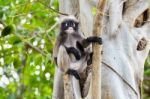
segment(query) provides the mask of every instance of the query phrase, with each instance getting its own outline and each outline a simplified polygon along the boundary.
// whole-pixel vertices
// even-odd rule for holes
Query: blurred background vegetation
[[[57,22],[59,14],[51,9],[58,11],[58,7],[59,5],[57,0],[0,0],[0,99],[51,99],[53,86],[54,68],[55,66],[52,59],[52,50],[58,30],[58,24]],[[144,99],[150,99],[150,54],[145,64],[145,76],[143,88]]]

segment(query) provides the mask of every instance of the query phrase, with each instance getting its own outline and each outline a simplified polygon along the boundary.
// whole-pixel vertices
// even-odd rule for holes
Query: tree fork
[[[95,54],[93,54],[92,73],[92,99],[101,99],[101,57],[102,45],[94,44],[93,45],[93,53]],[[105,14],[104,15],[104,11],[106,4],[107,0],[99,0],[97,7],[97,11],[95,16],[93,28],[93,35],[96,36],[101,37],[102,35],[102,29],[103,17]]]

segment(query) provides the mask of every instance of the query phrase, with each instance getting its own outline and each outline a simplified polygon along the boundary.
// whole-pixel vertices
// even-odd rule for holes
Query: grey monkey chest
[[[65,46],[68,47],[73,47],[77,48],[76,45],[77,40],[78,42],[82,42],[81,41],[83,38],[80,36],[68,35],[68,37],[66,41],[64,43]]]

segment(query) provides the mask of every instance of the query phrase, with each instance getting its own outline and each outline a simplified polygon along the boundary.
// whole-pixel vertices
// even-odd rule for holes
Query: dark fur
[[[66,73],[70,75],[73,75],[76,79],[80,80],[80,76],[78,72],[77,71],[72,69],[68,69],[68,71]]]
[[[65,47],[68,54],[73,54],[77,60],[80,60],[81,56],[80,53],[76,48],[72,47]]]
[[[77,31],[78,29],[78,24],[80,23],[73,21],[75,20],[68,20],[70,19],[66,20],[65,21],[61,23],[61,30],[62,32],[68,29],[68,27],[64,25],[67,23],[68,23],[69,26],[73,27],[74,30]],[[74,28],[73,25],[74,22],[75,26]]]

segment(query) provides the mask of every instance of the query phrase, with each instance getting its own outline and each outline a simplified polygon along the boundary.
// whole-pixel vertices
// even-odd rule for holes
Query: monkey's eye
[[[66,28],[68,25],[68,23],[65,23]]]
[[[73,25],[74,28],[76,26],[74,22]]]

